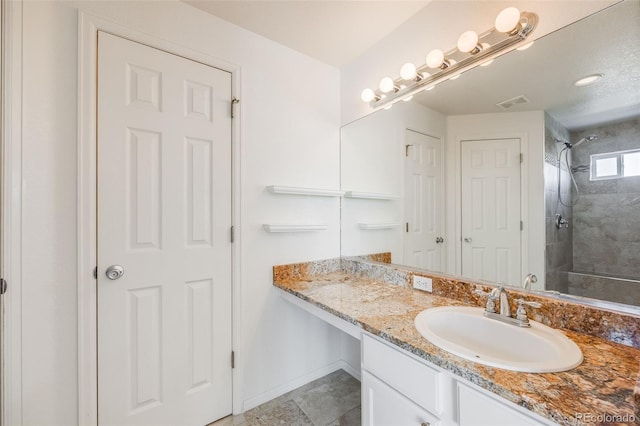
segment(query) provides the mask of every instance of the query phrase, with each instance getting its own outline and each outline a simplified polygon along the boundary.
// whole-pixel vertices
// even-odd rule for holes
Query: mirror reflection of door
[[[407,129],[405,135],[405,181],[404,185],[405,221],[404,263],[411,266],[438,272],[442,271],[442,248],[443,244],[442,231],[442,182],[441,139]]]
[[[518,285],[521,275],[521,201],[520,188],[521,170],[520,139],[500,139],[498,140],[469,140],[461,142],[461,172],[462,198],[461,202],[462,260],[462,276],[514,285]]]

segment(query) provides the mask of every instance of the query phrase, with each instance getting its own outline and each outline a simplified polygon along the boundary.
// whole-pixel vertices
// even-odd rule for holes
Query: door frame
[[[455,151],[454,155],[455,161],[454,171],[455,181],[455,215],[454,244],[448,245],[449,253],[455,261],[455,275],[461,275],[462,269],[462,216],[461,212],[462,204],[462,141],[469,141],[492,140],[501,139],[520,139],[520,152],[523,156],[523,160],[520,164],[520,216],[524,226],[521,231],[520,240],[520,276],[525,271],[529,270],[529,254],[528,250],[529,244],[529,202],[528,189],[529,185],[528,168],[529,161],[528,160],[528,137],[527,133],[521,132],[507,132],[505,133],[489,133],[465,134],[461,136],[456,136],[454,147]]]
[[[97,263],[97,195],[96,191],[97,173],[97,55],[98,31],[102,31],[229,72],[232,78],[232,95],[240,99],[240,66],[132,29],[79,10],[78,17],[78,128],[77,164],[78,172],[77,188],[78,246],[77,260],[78,306],[78,414],[79,424],[98,425],[97,336],[97,280],[94,276],[94,269]],[[240,185],[240,121],[242,106],[232,121],[231,137],[232,149],[232,189],[232,224],[235,228],[235,242],[232,246],[232,347],[236,355],[236,365],[232,372],[232,405],[233,413],[241,412],[242,390],[242,363],[240,343],[241,320],[240,285]]]
[[[22,313],[21,309],[22,227],[22,12],[23,4],[22,0],[0,2],[0,25],[1,62],[0,73],[0,121],[2,130],[0,134],[2,170],[1,184],[2,232],[2,250],[0,266],[4,278],[8,283],[9,288],[6,294],[2,296],[3,309],[2,331],[2,376],[1,391],[2,395],[0,424],[22,424]]]

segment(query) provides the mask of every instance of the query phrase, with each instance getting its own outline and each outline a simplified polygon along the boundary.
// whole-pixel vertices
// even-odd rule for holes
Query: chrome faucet
[[[504,287],[500,286],[493,289],[489,297],[494,300],[499,300],[500,315],[502,316],[511,317],[511,311],[507,293]]]
[[[525,289],[531,289],[531,284],[537,282],[537,278],[535,274],[530,273],[525,277],[522,288]]]
[[[538,308],[542,306],[540,303],[536,302],[525,301],[524,299],[517,299],[518,307],[515,318],[511,316],[510,304],[508,298],[508,294],[503,285],[495,288],[489,293],[479,290],[474,291],[478,294],[488,296],[486,307],[484,313],[486,317],[521,327],[530,327],[530,323],[528,319],[524,305]],[[499,301],[499,313],[496,313],[495,301]]]

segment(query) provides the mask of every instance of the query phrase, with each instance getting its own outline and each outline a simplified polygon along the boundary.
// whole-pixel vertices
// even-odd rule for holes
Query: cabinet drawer
[[[510,407],[508,402],[503,402],[485,393],[479,391],[461,383],[457,383],[458,403],[458,417],[460,426],[522,426],[545,425],[550,423],[537,420],[528,415],[521,412],[514,408]]]
[[[415,360],[395,349],[367,335],[362,337],[363,368],[388,384],[420,406],[434,413],[439,413],[439,372]]]
[[[402,395],[397,391],[385,383],[379,380],[364,370],[362,377],[362,426],[419,426],[426,425],[435,426],[440,424],[437,418]]]

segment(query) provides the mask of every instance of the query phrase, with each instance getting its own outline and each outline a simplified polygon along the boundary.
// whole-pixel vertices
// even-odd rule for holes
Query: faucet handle
[[[525,300],[521,298],[520,297],[517,301],[519,306],[524,305],[529,306],[534,308],[538,308],[542,307],[542,304],[538,302],[528,301]]]
[[[542,304],[538,302],[528,301],[520,298],[516,300],[518,305],[516,312],[516,319],[524,324],[528,324],[529,322],[526,310],[525,311],[524,305],[529,306],[534,308],[538,308],[542,307]]]
[[[496,295],[492,292],[488,292],[483,290],[479,290],[477,289],[473,292],[478,295],[484,296],[488,297],[485,309],[486,312],[495,313],[496,313],[495,299],[496,300],[497,299]]]

